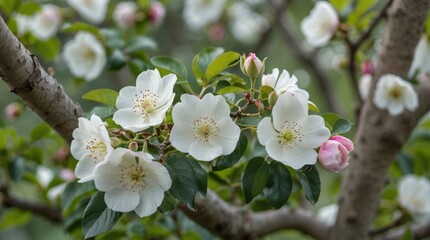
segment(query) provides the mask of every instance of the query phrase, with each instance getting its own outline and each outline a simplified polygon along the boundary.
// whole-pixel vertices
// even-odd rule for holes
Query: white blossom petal
[[[135,209],[138,205],[140,201],[140,194],[137,192],[128,191],[121,188],[116,188],[105,193],[105,197],[104,197],[107,207],[115,211],[124,212],[129,212]]]
[[[260,122],[257,128],[257,136],[259,141],[261,145],[266,146],[268,141],[272,138],[276,138],[276,137],[278,134],[275,130],[269,117],[264,117]]]
[[[315,115],[311,115],[306,118],[303,118],[299,123],[302,127],[302,132],[303,136],[302,141],[299,145],[312,148],[317,148],[320,146],[329,139],[330,135],[330,131],[325,126],[324,119],[320,116]]]
[[[272,111],[274,128],[279,131],[283,128],[286,121],[295,122],[302,118],[308,114],[308,110],[307,99],[306,101],[299,96],[293,95],[290,93],[286,92],[281,94],[278,99]]]

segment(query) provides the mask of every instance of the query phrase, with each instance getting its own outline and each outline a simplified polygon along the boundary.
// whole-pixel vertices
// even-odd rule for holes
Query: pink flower
[[[166,11],[164,5],[161,3],[157,1],[152,3],[151,3],[148,14],[148,17],[151,23],[156,26],[160,24],[164,19]]]
[[[133,26],[134,25],[136,21],[138,8],[136,4],[137,3],[131,2],[119,2],[114,10],[113,17],[115,21],[119,26],[124,28]]]
[[[372,62],[369,60],[362,62],[361,67],[361,73],[364,74],[368,74],[372,75],[374,71],[374,67]]]
[[[249,53],[248,58],[247,56],[245,60],[243,55],[243,58],[242,56],[241,66],[243,73],[248,76],[252,78],[255,78],[261,75],[261,74],[264,70],[264,60],[263,62],[253,53]]]
[[[336,173],[348,166],[349,162],[349,154],[354,148],[354,144],[349,139],[339,135],[335,135],[327,141],[321,145],[318,155],[318,158],[322,166],[328,170]]]

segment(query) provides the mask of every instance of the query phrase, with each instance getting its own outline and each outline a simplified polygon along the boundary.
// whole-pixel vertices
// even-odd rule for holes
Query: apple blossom
[[[262,76],[261,85],[264,86],[269,86],[273,88],[276,92],[278,95],[283,93],[284,92],[289,92],[293,94],[299,94],[303,96],[304,98],[308,99],[309,95],[307,91],[300,89],[297,85],[297,78],[293,75],[290,76],[289,72],[285,70],[284,69],[279,77],[279,70],[278,68],[274,68],[271,74],[263,75]]]
[[[35,37],[43,40],[48,39],[56,34],[61,23],[61,13],[59,8],[55,5],[49,4],[45,4],[47,5],[43,5],[41,11],[35,14],[32,18],[30,25],[30,31]]]
[[[205,95],[202,99],[192,95],[184,94],[181,97],[181,102],[176,104],[173,109],[172,116],[174,125],[171,131],[170,140],[173,147],[182,152],[186,152],[198,160],[209,161],[221,155],[226,155],[231,153],[235,148],[240,135],[240,129],[233,121],[230,117],[230,109],[225,99],[221,96],[215,96],[211,93]]]
[[[305,36],[306,39],[309,44],[314,47],[320,47],[326,45],[334,34],[339,24],[339,19],[338,15],[333,7],[329,2],[323,1],[319,1],[312,10],[309,16],[306,17],[301,23],[301,30]]]
[[[372,82],[373,77],[372,76],[371,74],[365,74],[361,76],[359,80],[359,92],[362,99],[365,100],[369,94],[370,89]]]
[[[272,115],[272,119],[269,117],[264,117],[257,127],[257,136],[260,143],[265,147],[268,154],[272,159],[279,161],[286,165],[290,166],[296,170],[308,164],[315,164],[317,160],[317,154],[314,149],[320,147],[323,143],[329,139],[330,132],[325,126],[324,120],[321,116],[313,115],[308,115],[308,105],[307,100],[300,95],[294,95],[288,92],[284,92],[279,97],[273,108]]]
[[[188,27],[192,30],[198,30],[207,25],[216,22],[221,15],[225,6],[226,0],[185,0],[184,7],[183,18]]]
[[[401,206],[416,220],[424,220],[430,216],[430,183],[428,179],[424,177],[420,177],[412,175],[405,175],[400,181],[398,187],[398,200]]]
[[[96,79],[102,72],[107,61],[105,49],[101,43],[91,34],[87,32],[78,32],[74,39],[66,43],[64,47],[63,57],[67,64],[72,74],[77,77],[81,77],[88,81]]]
[[[337,204],[331,204],[320,208],[317,213],[317,214],[316,218],[322,222],[329,226],[333,226],[335,224],[338,211],[339,208]]]
[[[349,162],[349,154],[354,148],[352,141],[347,138],[343,137],[344,136],[335,135],[327,141],[321,145],[318,155],[318,159],[322,166],[328,170],[336,173],[348,166]]]
[[[113,18],[115,21],[119,26],[124,28],[132,26],[135,24],[138,10],[137,5],[135,2],[131,2],[127,1],[128,2],[121,2],[116,5],[113,15]]]
[[[373,100],[373,103],[380,109],[387,109],[390,115],[394,116],[402,113],[406,107],[410,111],[414,111],[418,106],[418,98],[417,94],[410,83],[404,80],[398,76],[390,74],[387,74],[382,76],[377,84]]]
[[[142,152],[134,152],[130,150],[122,148],[118,148],[114,150],[105,163],[101,164],[96,170],[94,179],[96,188],[101,191],[106,192],[104,197],[107,207],[115,211],[124,212],[135,211],[141,217],[148,216],[154,213],[161,204],[164,197],[164,191],[170,189],[172,182],[167,169],[161,164],[153,160],[153,158],[150,154]]]
[[[92,23],[97,24],[101,23],[104,20],[109,1],[110,0],[67,0],[67,3],[71,6],[84,18]]]
[[[426,74],[430,73],[430,43],[427,35],[423,34],[418,43],[415,49],[414,56],[408,75],[412,77],[418,69],[421,74]]]
[[[46,188],[53,179],[54,178],[54,174],[52,170],[50,168],[43,166],[38,166],[36,172],[36,178],[40,184],[43,188]]]
[[[152,2],[151,3],[148,12],[148,17],[150,21],[153,25],[159,25],[164,19],[166,11],[164,5],[158,1],[154,1]]]
[[[264,72],[264,59],[263,62],[253,53],[249,53],[247,57],[245,59],[245,55],[243,55],[240,62],[241,64],[241,69],[244,74],[252,78],[256,78],[261,75],[262,72]]]
[[[79,123],[78,127],[73,132],[73,138],[70,148],[71,153],[78,161],[75,170],[75,174],[77,178],[80,178],[79,182],[85,182],[93,180],[95,168],[108,157],[113,150],[107,130],[104,123],[102,121],[97,115],[92,115],[90,120],[82,117],[78,118]]]
[[[136,132],[144,130],[152,126],[158,125],[162,123],[165,117],[165,114],[172,104],[175,95],[173,92],[173,88],[177,78],[175,74],[169,74],[161,78],[159,71],[156,69],[142,72],[137,78],[136,83],[136,87],[130,86],[125,87],[120,90],[119,95],[116,101],[116,106],[118,110],[113,114],[113,120],[124,128]]]

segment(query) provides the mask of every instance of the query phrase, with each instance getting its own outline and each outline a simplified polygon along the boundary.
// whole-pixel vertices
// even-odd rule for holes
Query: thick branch
[[[25,101],[27,105],[55,130],[69,143],[72,139],[72,132],[77,126],[77,118],[83,115],[82,111],[79,105],[73,102],[67,95],[60,84],[44,70],[35,56],[31,55],[29,51],[21,44],[11,32],[1,17],[0,18],[0,78],[8,84],[13,92]]]
[[[320,239],[324,236],[328,229],[324,224],[316,220],[310,213],[300,209],[289,209],[285,208],[278,210],[274,210],[256,213],[253,213],[247,210],[242,210],[236,207],[230,205],[221,199],[213,191],[209,191],[205,199],[196,199],[196,212],[191,211],[184,205],[180,206],[181,210],[190,218],[213,233],[225,239],[254,239],[258,237],[284,229],[294,229],[314,237]]]
[[[422,83],[417,88],[420,106],[416,112],[408,112],[396,117],[388,115],[387,111],[376,108],[372,102],[374,89],[377,81],[373,81],[371,93],[364,106],[360,119],[360,123],[355,140],[356,148],[352,155],[351,163],[346,178],[343,182],[340,201],[340,208],[336,224],[331,234],[331,239],[365,239],[379,204],[380,193],[388,178],[388,168],[398,151],[407,140],[412,130],[422,115],[430,109],[430,103],[425,99],[430,93],[430,83]],[[388,12],[388,21],[385,31],[374,78],[378,79],[384,74],[391,73],[405,78],[409,69],[415,47],[421,35],[429,7],[429,0],[396,0]]]
[[[307,51],[301,46],[300,42],[292,31],[292,26],[285,21],[283,17],[275,16],[279,30],[286,43],[290,46],[290,49],[295,57],[308,66],[313,73],[321,91],[324,96],[330,111],[335,112],[341,114],[342,112],[340,105],[340,102],[335,91],[335,88],[328,74],[317,61],[316,53]],[[274,14],[282,14],[283,12],[279,10],[280,6],[273,0],[269,1],[273,8]]]

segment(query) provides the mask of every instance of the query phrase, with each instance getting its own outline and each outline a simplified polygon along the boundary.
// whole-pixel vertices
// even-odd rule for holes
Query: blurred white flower
[[[329,226],[333,226],[335,224],[338,211],[338,207],[339,208],[337,204],[331,204],[320,208],[317,213],[317,219]]]
[[[177,79],[176,75],[172,74],[169,74],[161,78],[159,71],[156,69],[152,70],[148,70],[138,75],[136,82],[136,87],[130,86],[125,87],[120,90],[119,95],[116,101],[116,106],[118,110],[113,114],[113,120],[124,128],[136,132],[144,130],[152,126],[158,125],[162,123],[165,117],[165,114],[172,104],[175,95],[173,92],[173,88]]]
[[[56,186],[55,186],[48,190],[47,195],[48,199],[50,199],[52,201],[59,197],[64,191],[67,185],[67,183],[63,183]]]
[[[36,172],[36,177],[38,181],[42,187],[46,188],[53,179],[54,178],[54,174],[52,170],[51,169],[44,166],[38,166]]]
[[[26,33],[30,31],[31,27],[32,20],[32,16],[17,14],[15,17],[16,22],[17,26],[17,31],[18,35],[23,35]]]
[[[211,93],[205,95],[202,99],[192,95],[184,94],[181,97],[181,102],[176,104],[173,109],[172,116],[174,124],[170,137],[170,141],[173,147],[182,152],[187,152],[197,160],[210,161],[219,156],[230,154],[235,148],[240,135],[240,129],[233,121],[230,117],[230,109],[225,99],[221,96],[215,96]]]
[[[414,56],[409,72],[409,77],[413,76],[418,69],[421,74],[426,74],[430,73],[430,43],[428,37],[424,34],[423,34],[415,49]]]
[[[271,74],[266,74],[262,76],[261,84],[262,86],[266,85],[271,87],[275,90],[278,95],[282,94],[284,92],[289,92],[293,94],[298,94],[302,95],[305,99],[309,99],[309,95],[307,91],[301,89],[297,86],[297,82],[298,82],[297,78],[293,75],[290,76],[289,72],[285,70],[284,69],[279,77],[279,70],[278,68],[274,68]]]
[[[359,92],[362,99],[363,100],[365,100],[367,97],[369,93],[372,82],[372,75],[370,74],[365,74],[361,76],[359,80]]]
[[[301,29],[307,41],[311,46],[316,47],[320,47],[326,45],[330,40],[337,28],[339,23],[339,18],[337,13],[333,7],[329,2],[323,1],[319,1],[311,11],[310,15],[305,18],[301,23]]]
[[[406,107],[410,111],[414,111],[418,106],[418,98],[417,94],[410,83],[404,80],[398,76],[390,74],[386,74],[381,77],[378,82],[376,88],[373,100],[373,102],[378,108],[383,109],[387,109],[390,115],[394,116],[402,113]]]
[[[72,74],[77,77],[81,77],[88,81],[96,79],[101,73],[107,61],[105,49],[103,45],[91,34],[87,32],[78,32],[74,39],[66,43],[64,47],[63,57],[67,64]]]
[[[183,14],[183,18],[188,27],[192,30],[198,30],[204,27],[209,24],[217,21],[220,17],[224,9],[225,4],[227,0],[185,0]]]
[[[96,188],[101,191],[106,192],[104,197],[107,207],[115,211],[124,212],[128,212],[133,210],[141,217],[148,216],[154,213],[161,204],[164,197],[164,191],[170,189],[172,182],[167,169],[161,164],[153,160],[153,158],[150,154],[142,152],[134,152],[128,149],[120,148],[116,148],[112,153],[105,163],[101,164],[96,170],[94,179]]]
[[[412,175],[405,175],[400,181],[398,187],[398,200],[400,204],[404,209],[408,211],[411,216],[416,220],[420,221],[428,218],[430,214],[430,184],[429,180],[424,177],[420,177]]]
[[[56,34],[60,25],[62,20],[61,15],[60,8],[55,5],[49,4],[45,4],[47,5],[43,5],[41,10],[33,16],[30,25],[30,30],[35,37],[43,40],[48,39]]]
[[[73,132],[73,139],[71,143],[70,150],[74,158],[78,160],[75,170],[75,176],[81,179],[77,182],[85,182],[93,180],[95,168],[108,157],[113,150],[107,130],[104,123],[102,121],[97,115],[92,115],[90,120],[82,117],[78,118],[79,123],[78,127]]]
[[[246,3],[242,2],[235,2],[229,9],[228,13],[230,18],[230,28],[231,32],[236,39],[242,42],[247,44],[255,42],[258,38],[260,34],[266,30],[269,25],[268,20],[261,15],[253,11]]]
[[[325,126],[324,120],[321,116],[313,115],[308,115],[308,106],[307,99],[300,95],[294,95],[288,92],[284,92],[279,97],[273,108],[272,115],[272,119],[269,117],[264,117],[257,127],[257,136],[261,145],[265,146],[267,153],[271,158],[295,169],[299,169],[305,165],[310,164],[315,164],[317,160],[317,153],[314,149],[319,147],[330,138],[330,132]]]
[[[127,1],[128,2],[121,2],[116,5],[113,15],[113,18],[117,24],[119,26],[124,28],[132,26],[135,24],[138,10],[137,5],[135,2],[131,2]]]
[[[110,0],[67,0],[67,3],[71,6],[84,18],[92,23],[97,24],[101,23],[104,20],[109,1]]]

